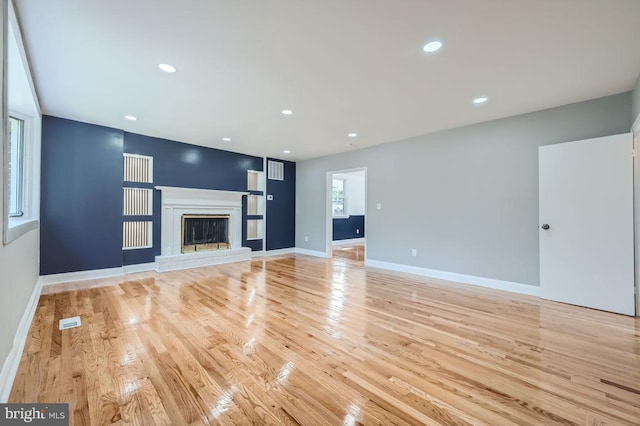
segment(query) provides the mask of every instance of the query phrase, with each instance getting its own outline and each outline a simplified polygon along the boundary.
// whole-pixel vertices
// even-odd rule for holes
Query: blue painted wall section
[[[120,130],[43,115],[42,140],[41,250],[41,275],[119,267],[126,265],[154,262],[161,249],[161,191],[154,191],[153,217],[135,217],[135,220],[153,220],[153,247],[149,249],[122,250],[122,223],[124,219],[122,207],[123,186],[151,188],[157,185],[166,186],[236,191],[247,191],[247,170],[263,171],[263,158],[124,132]],[[285,161],[285,181],[268,181],[267,188],[274,197],[274,201],[267,202],[267,249],[295,247],[295,163]],[[148,184],[123,182],[123,156],[125,152],[153,157],[154,183]],[[243,246],[262,251],[262,241],[246,241],[246,224],[243,220]],[[246,196],[242,215],[246,218]]]
[[[365,215],[352,215],[345,218],[333,218],[333,241],[358,238],[365,238],[365,232],[364,223]],[[357,230],[361,231],[358,234]]]
[[[118,267],[122,266],[122,219],[123,131],[49,116],[43,116],[42,125],[41,202],[41,215],[40,271],[41,275]]]
[[[266,195],[273,195],[273,200],[266,200],[266,250],[272,250],[295,247],[295,198],[296,176],[296,163],[272,158],[268,158],[268,160],[279,161],[284,163],[284,180],[280,181],[266,179]]]
[[[209,148],[131,133],[124,133],[124,153],[153,156],[153,186],[165,186],[233,191],[247,191],[247,170],[263,171],[263,158]],[[123,265],[155,262],[155,255],[161,255],[161,191],[154,191],[153,238],[153,249],[127,250],[123,252]],[[246,225],[243,220],[243,246],[258,250],[262,249],[259,241],[246,241]],[[246,197],[243,197],[243,212],[246,212]],[[141,186],[137,183],[131,186]]]

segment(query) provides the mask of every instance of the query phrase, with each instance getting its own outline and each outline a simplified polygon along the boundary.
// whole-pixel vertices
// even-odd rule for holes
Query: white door
[[[539,152],[540,287],[542,298],[623,314],[634,315],[633,175],[632,134],[619,135],[540,147]]]

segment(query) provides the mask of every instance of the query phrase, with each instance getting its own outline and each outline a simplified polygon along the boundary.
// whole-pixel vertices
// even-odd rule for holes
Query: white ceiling
[[[15,0],[43,113],[122,129],[129,131],[233,151],[300,160],[387,142],[440,130],[594,98],[630,90],[640,71],[640,0],[390,0],[135,0]],[[443,50],[427,56],[421,46],[433,39],[443,40]],[[157,70],[158,63],[173,63],[179,71],[172,75]],[[481,94],[491,97],[487,105],[475,106],[470,101]],[[289,107],[295,114],[286,118],[279,111]],[[138,116],[136,123],[124,120],[126,114]],[[353,140],[346,136],[350,131],[359,133]],[[232,137],[232,142],[222,142],[221,137]]]

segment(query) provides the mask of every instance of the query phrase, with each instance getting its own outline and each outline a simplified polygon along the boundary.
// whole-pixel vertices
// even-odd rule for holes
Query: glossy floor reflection
[[[353,244],[355,245],[341,246],[333,246],[332,251],[333,257],[349,259],[355,261],[359,261],[363,262],[365,258],[364,253],[364,244]]]
[[[178,425],[194,424],[303,424],[310,425],[407,424],[536,425],[547,424],[637,424],[640,417],[640,320],[551,302],[532,297],[375,270],[345,258],[321,259],[297,255],[178,272],[133,274],[121,279],[73,284],[73,290],[41,296],[10,399],[11,402],[70,402],[72,425],[129,424]],[[59,318],[80,314],[83,326],[61,332],[56,328]]]

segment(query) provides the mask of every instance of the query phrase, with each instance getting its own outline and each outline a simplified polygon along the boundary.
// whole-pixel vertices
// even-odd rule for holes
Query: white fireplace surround
[[[158,272],[246,260],[251,259],[251,249],[242,247],[242,196],[249,194],[245,192],[196,189],[160,186],[154,187],[161,192],[162,211],[161,216],[161,256],[156,256],[156,268]],[[229,215],[229,239],[231,248],[227,250],[218,250],[181,254],[182,224],[182,216],[186,214],[219,215]]]

